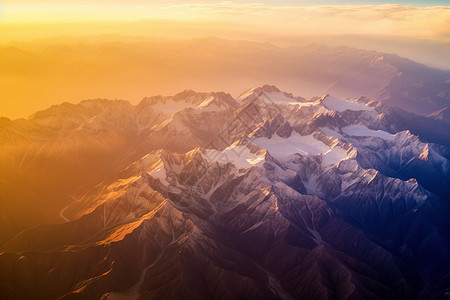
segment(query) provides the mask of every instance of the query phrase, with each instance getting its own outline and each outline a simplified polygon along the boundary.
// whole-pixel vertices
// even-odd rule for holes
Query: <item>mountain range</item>
[[[443,119],[445,109],[433,114],[434,106],[421,116],[401,109],[404,99],[384,90],[379,91],[383,98],[352,97],[345,99],[329,94],[308,99],[284,92],[274,86],[265,85],[243,92],[238,98],[223,92],[203,93],[187,90],[172,96],[147,97],[135,105],[123,100],[88,99],[77,104],[64,103],[36,113],[28,119],[0,119],[0,183],[2,215],[0,219],[0,292],[2,299],[364,299],[444,299],[450,297],[450,226],[448,222],[450,211],[450,124]],[[413,90],[405,81],[410,78],[405,71],[390,82]],[[409,110],[424,106],[422,96],[416,93]],[[440,93],[429,96],[436,104],[441,98]]]

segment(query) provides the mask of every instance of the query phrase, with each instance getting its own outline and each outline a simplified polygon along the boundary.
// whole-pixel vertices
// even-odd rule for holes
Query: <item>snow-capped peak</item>
[[[244,103],[251,102],[258,100],[263,103],[269,104],[273,104],[278,105],[278,104],[287,105],[301,105],[305,103],[305,99],[301,97],[295,97],[290,93],[283,92],[275,86],[269,85],[263,85],[265,86],[250,89],[239,96],[237,99]]]

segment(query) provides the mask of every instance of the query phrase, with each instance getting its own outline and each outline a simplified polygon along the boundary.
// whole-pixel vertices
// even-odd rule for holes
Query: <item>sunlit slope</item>
[[[118,100],[113,101],[100,99],[84,101],[76,105],[67,103],[55,106],[36,113],[28,120],[11,121],[5,118],[0,119],[0,138],[3,142],[0,146],[0,205],[3,213],[0,219],[0,241],[4,241],[23,229],[37,224],[60,222],[78,215],[82,212],[75,212],[66,204],[80,197],[88,200],[95,196],[84,194],[100,183],[107,184],[118,176],[118,172],[150,151],[162,148],[180,152],[191,150],[197,145],[205,146],[216,138],[219,144],[224,142],[215,134],[238,105],[230,95],[223,93],[196,93],[192,91],[186,91],[171,97],[152,97],[143,99],[138,105],[133,105],[126,101]],[[192,116],[183,110],[199,106],[207,110],[216,107],[221,111],[220,115]],[[195,134],[186,134],[191,128],[195,128]],[[88,207],[81,205],[82,210],[89,210],[89,203]],[[210,125],[205,129],[203,123],[207,121]]]

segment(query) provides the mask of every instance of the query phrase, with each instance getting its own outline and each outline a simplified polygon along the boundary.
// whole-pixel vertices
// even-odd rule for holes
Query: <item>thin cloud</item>
[[[262,30],[278,31],[307,34],[371,34],[407,36],[426,38],[441,38],[447,36],[450,31],[450,7],[444,6],[421,7],[408,5],[389,4],[377,5],[351,5],[317,6],[275,6],[251,3],[245,4],[226,1],[218,3],[204,3],[173,5],[167,8],[161,8],[169,13],[163,17],[171,18],[170,13],[176,12],[176,16],[183,16],[188,19],[211,21],[218,19],[222,20],[227,18],[231,21],[252,24],[259,24]]]
[[[90,21],[107,22],[151,20],[201,23],[215,25],[210,27],[216,29],[220,26],[225,29],[240,23],[242,30],[249,29],[263,33],[291,35],[340,35],[345,34],[401,36],[449,41],[450,29],[450,6],[431,6],[427,7],[393,4],[371,5],[327,5],[315,6],[287,5],[225,1],[213,3],[198,3],[164,4],[160,2],[149,4],[139,1],[139,5],[127,5],[122,2],[102,3],[97,1],[95,6],[86,6],[81,3],[69,5],[65,4],[51,4],[46,3],[27,5],[22,3],[5,5],[5,22],[54,22],[54,23],[67,21],[80,22]]]

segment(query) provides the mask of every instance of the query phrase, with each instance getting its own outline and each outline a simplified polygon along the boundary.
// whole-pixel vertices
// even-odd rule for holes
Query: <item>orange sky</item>
[[[5,42],[12,40],[29,39],[66,34],[82,35],[88,33],[108,34],[113,33],[140,35],[155,35],[161,29],[157,26],[150,28],[141,25],[146,21],[152,21],[154,24],[172,22],[182,23],[189,27],[193,24],[202,24],[201,35],[214,35],[218,29],[224,30],[238,28],[251,32],[263,32],[267,34],[301,35],[344,34],[404,36],[445,41],[450,41],[450,6],[418,6],[391,4],[373,5],[323,5],[319,6],[269,3],[271,4],[226,1],[218,2],[178,4],[167,4],[139,1],[133,1],[131,5],[121,1],[110,1],[78,2],[68,1],[31,3],[20,1],[8,1],[3,4],[3,16],[0,25],[0,41]],[[183,32],[186,36],[199,34],[199,30]],[[171,35],[168,29],[164,34]]]

